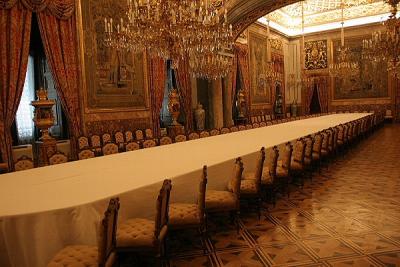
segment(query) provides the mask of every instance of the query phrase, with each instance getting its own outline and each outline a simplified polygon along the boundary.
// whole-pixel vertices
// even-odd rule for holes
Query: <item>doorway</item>
[[[321,113],[321,109],[319,97],[318,92],[318,88],[317,84],[314,84],[313,87],[313,93],[312,98],[310,104],[310,114],[317,114]]]

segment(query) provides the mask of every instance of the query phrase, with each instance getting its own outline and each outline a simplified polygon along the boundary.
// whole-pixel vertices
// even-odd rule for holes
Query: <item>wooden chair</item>
[[[24,155],[24,156],[21,157],[15,162],[14,167],[15,171],[21,171],[30,169],[34,168],[34,163],[32,159]]]
[[[199,185],[198,191],[197,204],[181,203],[174,203],[170,204],[169,211],[169,221],[168,225],[170,230],[198,229],[200,233],[204,234],[206,231],[205,203],[205,199],[207,180],[207,166],[204,166],[203,169],[202,174]]]
[[[239,131],[243,131],[246,130],[246,126],[244,125],[239,125],[238,127]]]
[[[47,267],[74,266],[89,266],[110,267],[114,265],[117,257],[115,248],[116,246],[116,231],[118,215],[118,211],[120,206],[118,197],[109,201],[108,207],[100,224],[98,240],[99,246],[75,245],[66,247],[57,253],[49,263]]]
[[[146,139],[154,139],[154,135],[152,129],[147,128],[146,130],[145,128],[145,135]]]
[[[276,172],[276,178],[278,186],[281,191],[286,191],[288,198],[290,194],[290,166],[293,149],[293,148],[290,142],[286,142],[285,146],[283,151],[279,153],[281,157],[278,160]]]
[[[253,129],[253,125],[251,124],[246,124],[245,128],[246,126],[246,130],[248,130]]]
[[[128,143],[133,141],[134,139],[132,131],[129,131],[129,130],[125,132],[125,142]]]
[[[253,130],[255,128],[259,128],[260,126],[260,124],[258,123],[253,123],[252,128],[253,126]]]
[[[266,194],[266,198],[268,198],[268,194],[269,194],[273,204],[275,205],[276,201],[276,192],[278,188],[277,185],[276,175],[278,158],[279,156],[279,151],[277,146],[274,146],[270,151],[268,159],[266,166],[264,166],[261,179],[261,185],[263,189],[264,187]]]
[[[68,157],[64,154],[61,152],[56,152],[56,153],[52,155],[49,159],[49,164],[52,165],[60,164],[68,162]]]
[[[153,220],[138,218],[129,219],[119,225],[116,236],[116,243],[117,251],[122,252],[137,253],[135,254],[146,255],[150,254],[158,258],[163,257],[166,250],[166,238],[168,233],[169,207],[170,192],[172,187],[171,184],[171,180],[164,180],[163,184],[158,196],[156,204],[156,213],[155,220]]]
[[[165,136],[161,138],[159,142],[160,144],[160,146],[171,144],[173,143],[171,138],[167,136]]]
[[[202,138],[205,138],[210,136],[209,132],[207,131],[201,131],[199,135],[201,139]]]
[[[108,144],[106,143],[111,143],[112,141],[111,135],[108,133],[104,133],[102,136],[102,141],[103,145]]]
[[[231,127],[230,128],[230,132],[238,132],[239,131],[238,127],[234,126],[233,126]]]
[[[303,187],[304,183],[303,179],[304,171],[304,157],[306,144],[303,138],[301,138],[296,141],[293,151],[290,167],[291,177],[292,175],[293,180],[297,178],[301,180],[301,186]]]
[[[91,145],[91,146],[96,155],[100,155],[102,154],[101,139],[99,135],[93,135],[90,137]]]
[[[200,138],[199,134],[196,132],[191,132],[188,136],[188,140],[195,140]]]
[[[86,136],[82,136],[78,138],[78,150],[80,151],[86,149],[87,149],[91,146],[89,144],[89,140]]]
[[[238,232],[239,230],[238,217],[240,210],[240,187],[243,170],[243,164],[241,158],[236,158],[233,176],[230,181],[231,185],[231,190],[224,191],[222,190],[207,190],[206,194],[206,198],[205,202],[207,219],[211,213],[218,213],[229,212],[233,221],[236,225]]]
[[[211,130],[210,131],[210,136],[216,136],[220,134],[220,131],[217,129],[213,129]]]
[[[308,172],[311,180],[312,178],[312,166],[313,162],[312,157],[314,142],[314,138],[310,135],[308,135],[308,136],[304,138],[306,146],[305,145],[304,162],[304,170]]]
[[[175,143],[183,142],[187,140],[186,136],[182,134],[178,135],[175,137]]]
[[[142,145],[144,149],[145,148],[155,147],[157,144],[154,139],[148,139],[150,140],[145,140]]]
[[[120,151],[124,151],[125,149],[124,150],[125,142],[124,135],[121,131],[117,131],[114,135],[115,142],[117,146],[118,146]]]
[[[95,156],[95,154],[92,150],[86,149],[81,151],[80,151],[78,155],[78,159],[81,160],[92,158],[96,157]]]
[[[265,159],[265,149],[266,148],[262,147],[258,157],[255,172],[247,172],[243,173],[243,179],[241,182],[240,192],[240,196],[241,200],[245,200],[250,202],[255,200],[259,218],[261,217],[261,181],[263,170],[264,163]]]
[[[103,155],[107,155],[116,154],[119,152],[118,147],[116,144],[112,143],[107,143],[109,144],[104,145],[102,149]]]
[[[262,127],[266,127],[267,125],[268,124],[264,121],[260,122],[259,126]]]
[[[140,144],[137,142],[134,141],[127,143],[125,147],[125,148],[127,152],[132,151],[139,150],[140,148]]]
[[[324,136],[320,133],[318,133],[314,135],[314,141],[312,153],[312,160],[314,167],[316,167],[320,173],[321,159],[321,154],[322,144]]]
[[[221,127],[220,133],[222,134],[226,134],[230,133],[230,129],[225,127],[223,127],[222,129]]]
[[[139,129],[135,131],[135,136],[137,141],[143,141],[144,139],[144,135],[142,130]]]

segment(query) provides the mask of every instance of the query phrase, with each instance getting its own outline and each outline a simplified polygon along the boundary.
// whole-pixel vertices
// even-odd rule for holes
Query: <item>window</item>
[[[27,71],[23,91],[20,103],[17,111],[16,118],[16,124],[18,140],[18,144],[24,144],[31,143],[33,139],[34,129],[33,114],[34,110],[31,104],[35,97],[35,91],[34,68],[34,61],[32,56],[29,56],[28,60]]]

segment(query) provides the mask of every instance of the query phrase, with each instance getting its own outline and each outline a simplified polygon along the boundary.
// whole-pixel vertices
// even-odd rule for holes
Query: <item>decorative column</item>
[[[213,119],[212,127],[215,128],[219,128],[223,127],[224,119],[223,103],[222,84],[222,80],[223,79],[219,78],[218,79],[211,81],[211,91],[209,95],[211,96],[212,109]]]
[[[40,139],[35,143],[38,147],[39,151],[39,158],[38,160],[39,166],[44,166],[49,165],[49,158],[57,151],[56,144],[56,140],[50,135],[49,131],[50,127],[54,125],[55,120],[52,108],[55,104],[55,100],[49,100],[47,94],[47,90],[41,88],[37,92],[37,100],[31,102],[31,105],[35,107],[34,120],[35,126],[40,129],[41,135]]]
[[[232,102],[232,93],[231,86],[228,85],[233,81],[229,81],[228,75],[227,77],[223,79],[223,113],[224,125],[225,127],[229,127],[234,125],[233,119],[232,108],[233,103]]]

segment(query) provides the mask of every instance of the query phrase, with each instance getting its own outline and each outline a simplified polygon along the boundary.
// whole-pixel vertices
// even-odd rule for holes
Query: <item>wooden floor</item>
[[[303,190],[293,188],[290,198],[280,197],[275,208],[270,207],[269,212],[264,212],[265,217],[258,221],[256,214],[247,213],[241,214],[241,232],[237,234],[235,228],[227,222],[226,218],[213,219],[209,231],[209,238],[203,240],[194,233],[183,232],[172,235],[169,244],[170,266],[232,266],[374,266],[400,266],[400,125],[387,125],[350,150],[343,158],[339,157],[329,165],[329,170],[323,169],[321,175],[315,174],[313,181],[307,180]],[[126,258],[121,261],[122,266],[132,266],[131,259]],[[153,266],[151,262],[146,263],[140,262],[140,266],[146,265]],[[205,244],[206,253],[202,252]]]

